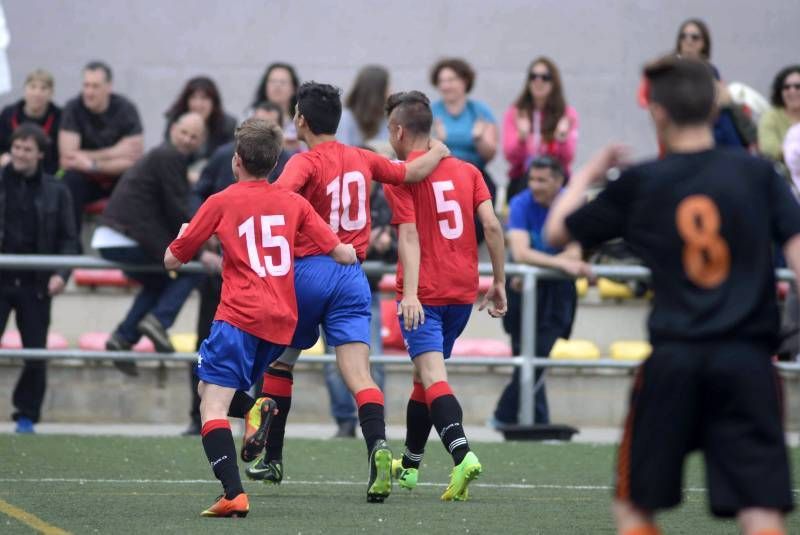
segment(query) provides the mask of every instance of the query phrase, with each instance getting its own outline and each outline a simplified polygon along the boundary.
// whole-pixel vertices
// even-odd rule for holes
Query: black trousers
[[[23,348],[45,348],[50,320],[51,298],[42,292],[38,292],[32,284],[19,284],[19,280],[15,279],[0,284],[0,327],[4,333],[10,313],[14,311],[22,342]],[[13,392],[12,401],[16,410],[12,416],[15,421],[22,416],[31,419],[34,423],[39,421],[46,388],[46,360],[26,360],[22,371]]]
[[[83,210],[86,205],[103,198],[106,198],[110,196],[117,179],[113,177],[101,181],[93,180],[91,176],[74,170],[68,170],[63,177],[63,181],[70,191],[73,201],[74,219],[75,217],[77,235],[80,236],[83,219]]]
[[[200,294],[200,304],[198,314],[198,319],[196,328],[197,340],[196,350],[199,350],[201,344],[210,334],[211,325],[220,301],[222,284],[221,276],[215,275],[206,277],[204,280],[197,288]],[[200,398],[197,392],[197,388],[199,381],[195,373],[196,367],[196,363],[192,362],[189,365],[189,371],[192,401],[190,411],[191,420],[199,425],[201,421],[200,410]]]

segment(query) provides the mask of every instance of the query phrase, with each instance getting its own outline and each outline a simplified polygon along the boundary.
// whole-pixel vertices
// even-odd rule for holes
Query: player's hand
[[[607,173],[614,168],[623,168],[628,166],[630,162],[630,148],[625,145],[619,144],[612,144],[605,147],[595,154],[586,165],[590,172],[589,176],[593,182],[606,178]]]
[[[59,294],[64,290],[66,282],[61,276],[57,274],[53,274],[50,278],[48,282],[48,295],[52,297]]]
[[[184,233],[189,224],[190,223],[183,223],[180,228],[178,233],[176,239],[181,237]]]
[[[472,132],[471,132],[473,140],[479,140],[483,135],[487,128],[489,123],[486,121],[481,119],[477,119],[473,125]]]
[[[222,269],[222,258],[219,254],[206,250],[201,253],[200,261],[203,265],[208,273],[221,273]]]
[[[488,310],[489,315],[495,318],[501,317],[505,315],[507,311],[507,300],[504,282],[495,281],[481,301],[479,307],[479,311],[485,310],[491,301],[492,306]]]
[[[354,248],[352,244],[345,244],[341,243],[336,246],[330,254],[333,259],[338,263],[345,265],[355,264],[357,261],[357,256]]]
[[[450,151],[448,147],[441,141],[437,139],[431,138],[429,145],[430,150],[436,154],[442,159],[450,156]]]
[[[405,296],[398,305],[398,315],[402,315],[404,324],[406,330],[416,330],[419,326],[425,322],[425,317],[424,310],[420,302],[416,296]]]
[[[558,255],[557,268],[565,273],[574,277],[585,277],[592,278],[593,274],[592,275],[591,265],[582,260]]]

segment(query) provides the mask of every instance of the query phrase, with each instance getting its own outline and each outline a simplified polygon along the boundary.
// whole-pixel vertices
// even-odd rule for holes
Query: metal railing
[[[595,360],[554,360],[535,355],[536,339],[535,325],[536,317],[537,281],[541,279],[564,279],[569,277],[559,271],[517,264],[506,264],[506,275],[522,276],[522,309],[521,356],[496,358],[477,356],[450,360],[449,365],[466,366],[508,365],[520,367],[520,405],[518,422],[523,425],[531,425],[535,423],[534,413],[535,375],[536,368],[629,369],[639,366],[640,362],[605,359]],[[164,270],[159,264],[153,266],[121,264],[90,256],[46,255],[0,255],[0,270],[21,269],[48,271],[65,268],[106,269],[121,269],[129,271],[156,272]],[[75,359],[94,360],[183,361],[196,361],[196,353],[146,353],[131,351],[104,351],[29,349],[0,349],[0,359],[14,358],[60,360]],[[650,277],[650,270],[640,266],[613,266],[597,265],[592,268],[595,276],[624,280],[647,281]],[[405,364],[409,362],[408,356],[388,355],[381,353],[371,356],[371,362],[389,364]],[[363,267],[367,274],[395,273],[395,266],[377,262],[364,262]],[[330,354],[312,356],[307,354],[300,358],[302,362],[316,363],[335,362],[335,356]],[[800,363],[778,363],[775,367],[784,372],[800,373]],[[205,272],[205,268],[198,262],[192,262],[181,267],[180,271],[191,272]],[[778,269],[775,274],[779,280],[794,280],[793,272],[786,269]],[[491,274],[491,264],[481,263],[478,270],[482,274]],[[376,346],[380,347],[379,329],[377,333]],[[380,323],[380,314],[378,310],[377,317]]]

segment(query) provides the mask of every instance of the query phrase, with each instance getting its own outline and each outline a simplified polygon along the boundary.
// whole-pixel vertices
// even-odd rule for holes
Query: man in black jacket
[[[0,187],[0,251],[4,254],[76,254],[78,249],[70,195],[63,183],[42,172],[42,163],[48,148],[49,140],[42,128],[32,123],[25,123],[16,128],[11,137],[10,162],[2,171],[2,183]],[[51,298],[62,291],[69,276],[69,271],[54,273],[42,271],[9,270],[0,272],[0,326],[4,331],[11,310],[15,311],[16,320],[24,348],[45,348],[50,320]],[[39,419],[46,386],[46,360],[26,360],[13,394],[13,403],[16,410],[12,417],[17,423],[17,432],[33,432],[33,426]]]
[[[203,141],[204,127],[202,117],[194,113],[187,113],[175,122],[170,130],[170,139],[150,151],[130,169],[124,173],[113,193],[92,240],[92,247],[99,249],[101,256],[109,260],[135,264],[159,264],[163,257],[163,252],[178,232],[182,223],[188,222],[192,218],[189,210],[190,186],[187,177],[188,158]],[[158,352],[171,352],[175,351],[166,331],[172,324],[192,290],[203,276],[195,274],[170,274],[162,272],[129,272],[128,276],[140,282],[142,286],[126,316],[107,342],[107,350],[128,350],[144,335],[152,340]],[[200,259],[208,266],[218,268],[221,262],[218,255],[205,251]],[[114,362],[125,373],[136,375],[135,367],[130,363]]]

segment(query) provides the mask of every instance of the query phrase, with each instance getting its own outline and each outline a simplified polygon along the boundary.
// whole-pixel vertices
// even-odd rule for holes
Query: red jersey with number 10
[[[187,263],[212,234],[217,236],[223,248],[222,295],[215,317],[261,339],[278,344],[290,344],[297,322],[297,308],[295,295],[292,252],[300,232],[326,255],[339,244],[339,240],[303,197],[260,180],[235,183],[221,192],[211,196],[200,208],[181,237],[174,240],[169,246],[173,255],[183,263]]]
[[[426,179],[419,183],[385,187],[384,192],[392,210],[392,224],[415,223],[419,234],[420,258],[418,296],[421,303],[427,305],[472,304],[476,301],[478,289],[478,255],[474,216],[478,205],[492,198],[480,171],[472,165],[452,157],[444,158]],[[398,261],[397,272],[397,298],[402,299],[403,283],[403,265]],[[409,155],[409,162],[424,153],[416,152]]]
[[[308,152],[294,155],[287,163],[276,184],[299,193],[308,200],[317,212],[337,234],[342,243],[348,243],[353,245],[360,260],[364,260],[369,243],[371,227],[370,202],[371,183],[372,179],[389,184],[403,184],[406,172],[405,164],[393,161],[370,151],[341,144],[337,140],[318,144]],[[301,235],[296,242],[295,256],[300,257],[322,254],[317,245]]]

